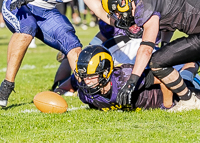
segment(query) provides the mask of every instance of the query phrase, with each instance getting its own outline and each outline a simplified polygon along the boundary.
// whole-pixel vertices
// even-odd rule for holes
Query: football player
[[[199,20],[200,14],[200,2],[196,0],[189,1],[187,0],[179,0],[175,1],[171,0],[108,0],[102,0],[102,7],[99,0],[85,0],[85,2],[91,10],[93,10],[95,14],[109,24],[114,24],[114,22],[116,26],[126,27],[130,26],[130,19],[134,18],[136,25],[143,28],[144,32],[143,31],[142,41],[136,57],[136,62],[131,75],[129,79],[125,85],[118,94],[119,98],[118,103],[123,105],[123,100],[129,93],[133,91],[137,82],[144,70],[148,62],[150,61],[150,66],[152,70],[154,75],[160,79],[171,91],[177,94],[182,101],[178,103],[181,105],[175,106],[173,110],[179,110],[183,104],[193,104],[194,109],[199,99],[194,96],[190,90],[186,86],[178,72],[178,71],[171,67],[174,65],[196,61],[200,60],[199,54],[200,50],[200,40],[199,36],[200,30],[199,26],[200,26]],[[159,31],[175,31],[176,29],[181,31],[188,35],[188,37],[183,37],[175,40],[167,44],[162,48],[156,52],[152,56],[152,52],[154,48],[157,35]],[[108,16],[106,14],[112,15],[112,13],[116,13],[119,15],[119,19],[115,21]]]
[[[107,24],[101,20],[99,20],[99,31],[89,44],[92,45],[98,45],[102,44],[111,51],[111,53],[114,59],[114,63],[116,64],[123,63],[130,63],[134,64],[135,60],[135,56],[139,47],[139,45],[141,41],[142,32],[142,28],[140,28],[135,25],[133,25],[131,31],[114,27]],[[61,52],[60,51],[57,55],[57,61],[61,62],[61,63],[57,71],[54,79],[54,83],[52,87],[52,91],[53,90],[69,77],[71,74],[71,69],[69,65],[68,59],[67,59],[65,54]],[[134,46],[134,51],[133,49]]]
[[[72,75],[65,83],[61,84],[59,88],[55,89],[55,92],[62,94],[67,91],[75,92],[77,89],[80,100],[84,103],[88,104],[91,108],[95,108],[106,111],[109,110],[115,110],[119,109],[126,110],[141,108],[147,109],[152,108],[170,109],[175,106],[174,101],[176,99],[178,102],[178,98],[173,99],[173,93],[159,80],[153,76],[151,69],[145,69],[138,81],[135,90],[128,96],[132,96],[132,98],[125,98],[132,101],[124,100],[123,105],[120,105],[116,102],[118,97],[117,94],[127,81],[131,75],[133,64],[124,64],[114,67],[114,65],[111,54],[104,46],[98,45],[91,45],[84,48],[80,54],[76,65],[76,69],[74,72],[78,78],[78,80]],[[188,110],[194,107],[191,105],[182,107],[183,109]],[[195,108],[200,110],[200,101],[199,106]],[[175,94],[174,97],[178,97]]]
[[[120,63],[125,63],[134,64],[135,62],[136,55],[139,47],[142,40],[142,34],[143,30],[139,27],[135,25],[131,26],[131,31],[126,29],[122,29],[108,25],[104,21],[100,20],[99,21],[99,30],[100,30],[92,40],[91,39],[90,45],[104,45],[111,53],[113,58],[114,64],[115,65],[122,64]],[[68,61],[66,57],[63,53],[59,52],[57,55],[57,60],[61,63],[56,73],[54,83],[52,87],[52,91],[53,90],[68,78],[70,77],[71,73],[71,69],[69,65]],[[195,89],[200,87],[198,83],[199,79],[199,77],[196,73],[198,69],[198,65],[195,63],[187,63],[186,66],[188,70],[187,71],[185,70],[180,72],[182,77],[195,85]],[[162,32],[162,39],[161,46],[169,42],[171,38],[173,33],[164,32],[164,35]],[[178,65],[180,66],[175,66],[175,67],[179,72],[183,65]],[[159,35],[157,39],[157,44],[161,41],[161,37]],[[158,47],[155,47],[154,51],[158,50]],[[194,74],[196,79],[194,82]],[[196,69],[191,71],[188,71],[192,69]]]
[[[56,4],[60,2],[67,2],[67,0],[7,0],[3,0],[2,13],[6,24],[9,29],[13,34],[11,38],[8,46],[7,67],[6,76],[0,87],[0,106],[6,106],[9,96],[14,89],[14,83],[16,75],[19,69],[24,56],[30,43],[35,36],[46,44],[58,50],[67,55],[68,60],[70,65],[73,70],[75,69],[75,63],[81,50],[82,46],[78,38],[75,34],[75,30],[68,18],[61,14],[55,7]]]

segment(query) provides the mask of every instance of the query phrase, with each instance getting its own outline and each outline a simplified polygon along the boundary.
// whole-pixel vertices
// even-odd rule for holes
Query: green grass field
[[[168,143],[175,142],[200,142],[200,111],[196,110],[178,113],[170,113],[156,109],[158,110],[153,110],[134,112],[120,112],[116,111],[104,112],[90,109],[79,100],[76,96],[63,98],[67,101],[69,107],[67,112],[63,114],[45,114],[38,111],[33,103],[33,97],[40,92],[49,90],[52,85],[55,73],[59,65],[59,64],[56,60],[57,51],[45,45],[36,38],[37,48],[28,50],[17,76],[16,81],[15,94],[14,92],[10,95],[8,106],[2,110],[0,107],[0,142],[4,142],[8,143],[12,142],[16,143],[27,142],[45,142],[78,143],[90,142],[94,143],[117,142],[123,143],[130,142],[148,142],[157,143],[164,142]],[[11,34],[6,28],[0,30],[0,81],[4,80],[6,67],[6,59],[7,47]],[[97,26],[94,28],[90,28],[86,31],[84,31],[80,28],[76,27],[77,34],[84,46],[86,46],[98,30]],[[179,37],[181,33],[176,33],[174,37]]]

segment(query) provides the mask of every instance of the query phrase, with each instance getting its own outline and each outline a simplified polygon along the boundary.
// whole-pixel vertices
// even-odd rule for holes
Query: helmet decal
[[[106,59],[110,61],[110,65],[111,63],[110,67],[113,67],[113,64],[111,55],[109,55],[109,54],[105,52],[100,52],[102,53],[99,53],[92,57],[88,65],[87,72],[87,74],[93,74],[95,73],[97,68],[102,61]],[[106,78],[108,78],[110,75],[112,71],[110,70]]]
[[[125,0],[125,5],[121,7],[119,3],[117,6],[117,8],[119,12],[125,12],[129,10],[130,9],[129,6],[129,2],[131,2],[131,0]]]
[[[102,6],[105,11],[110,14],[110,11],[108,5],[108,0],[102,0]]]

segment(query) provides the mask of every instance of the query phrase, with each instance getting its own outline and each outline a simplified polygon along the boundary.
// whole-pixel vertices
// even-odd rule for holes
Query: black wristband
[[[155,46],[155,43],[148,41],[143,41],[139,44],[142,45],[146,45],[152,47],[154,50]]]

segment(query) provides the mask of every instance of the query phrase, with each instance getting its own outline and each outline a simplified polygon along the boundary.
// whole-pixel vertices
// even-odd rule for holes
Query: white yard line
[[[57,68],[59,66],[55,65],[47,65],[42,67],[45,69]]]
[[[31,70],[36,68],[36,66],[34,65],[29,65],[27,64],[23,66],[19,69],[26,70]]]
[[[82,105],[79,107],[73,107],[72,105],[72,108],[68,108],[67,112],[68,111],[72,111],[76,110],[85,109],[89,107],[88,105]]]
[[[0,114],[1,115],[11,116],[15,116],[16,114],[23,113],[32,113],[41,112],[39,110],[35,109],[27,109],[23,110],[17,113],[4,113]],[[85,109],[89,107],[88,105],[82,105],[79,107],[73,107],[73,105],[70,109],[69,107],[67,111],[73,111],[83,109]]]
[[[36,68],[36,66],[34,65],[29,65],[27,64],[23,66],[19,69],[22,70],[31,70]],[[42,67],[44,68],[42,69],[49,69],[58,68],[58,65],[47,65]],[[6,72],[7,68],[6,67],[1,69],[0,68],[0,72]]]

